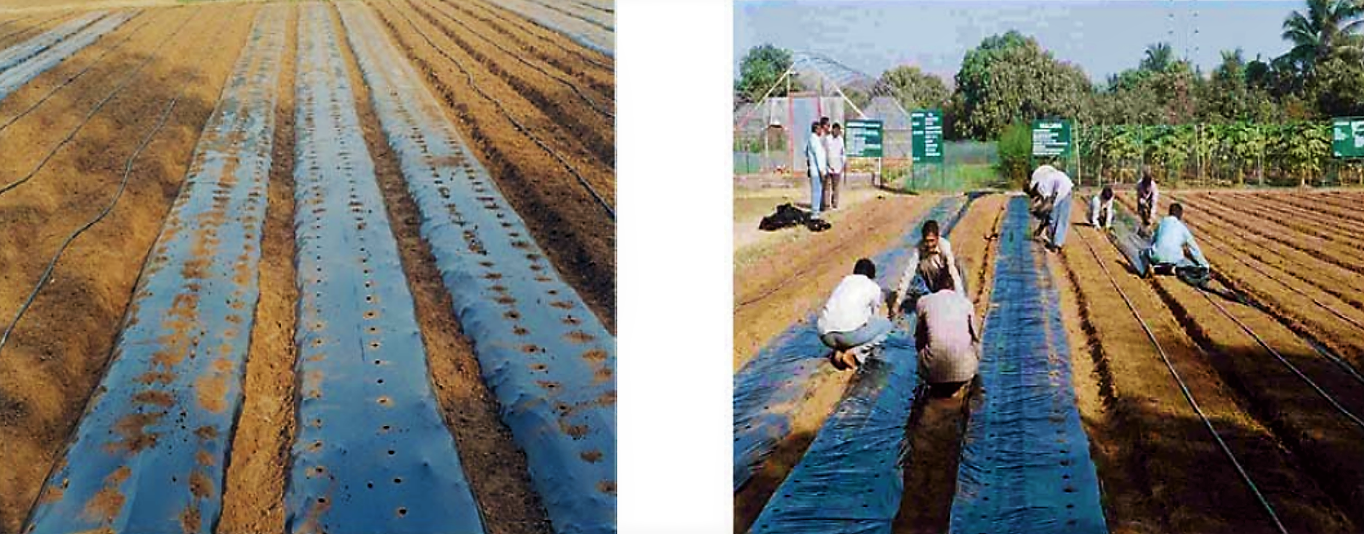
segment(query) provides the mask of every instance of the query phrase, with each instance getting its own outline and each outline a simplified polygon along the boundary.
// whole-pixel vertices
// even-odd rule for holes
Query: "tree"
[[[887,90],[905,109],[910,110],[924,108],[941,108],[950,100],[951,94],[942,80],[936,76],[922,72],[919,68],[912,66],[899,66],[882,72],[878,83]]]
[[[1056,60],[1050,53],[1043,51],[1035,39],[1025,37],[1014,30],[1005,34],[988,37],[977,47],[967,52],[960,70],[955,77],[956,91],[952,98],[955,133],[962,138],[987,139],[996,137],[1011,123],[1053,116],[1079,119],[1091,88],[1089,80],[1078,67]]]
[[[1307,15],[1295,10],[1286,18],[1282,26],[1282,38],[1291,42],[1294,47],[1284,55],[1299,66],[1305,77],[1311,77],[1317,63],[1329,57],[1338,47],[1354,46],[1354,36],[1364,21],[1360,19],[1364,12],[1364,6],[1353,0],[1306,0]]]
[[[1332,56],[1318,63],[1313,81],[1312,93],[1316,96],[1318,110],[1326,116],[1364,115],[1364,66],[1357,61],[1351,61],[1338,56]]]
[[[735,90],[739,97],[750,102],[756,102],[771,88],[792,65],[793,59],[791,51],[768,44],[763,44],[749,50],[740,63],[740,75],[735,84]],[[787,91],[784,83],[773,91],[772,96],[785,96]],[[791,81],[793,89],[798,89],[799,85],[794,79]]]
[[[1162,42],[1147,46],[1144,57],[1139,64],[1139,69],[1151,72],[1164,72],[1173,64],[1173,54],[1172,49],[1169,43]]]
[[[1221,63],[1212,71],[1205,100],[1205,117],[1211,116],[1229,119],[1235,119],[1245,116],[1251,104],[1247,101],[1246,64],[1241,47],[1230,51],[1225,50],[1221,52]]]

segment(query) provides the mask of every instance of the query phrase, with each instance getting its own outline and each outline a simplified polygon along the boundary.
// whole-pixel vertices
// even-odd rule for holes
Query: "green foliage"
[[[886,88],[895,99],[907,110],[930,108],[941,108],[949,101],[951,94],[942,80],[936,76],[924,73],[918,67],[908,66],[898,66],[883,72],[880,77],[879,83]]]
[[[1135,125],[1085,126],[1079,135],[1078,149],[1087,168],[1104,169],[1105,180],[1135,181],[1138,164],[1145,163],[1160,179],[1170,181],[1199,176],[1239,183],[1263,177],[1262,172],[1277,171],[1281,175],[1304,181],[1321,177],[1331,156],[1331,133],[1329,124],[1320,121],[1300,122],[1275,124],[1245,122],[1147,126]]]
[[[955,78],[956,92],[953,96],[954,119],[953,124],[956,136],[983,140],[999,136],[1011,123],[1051,116],[1075,118],[1080,115],[1091,89],[1090,81],[1078,67],[1058,61],[1032,38],[1027,38],[1015,31],[988,37],[977,47],[967,52],[961,68]]]
[[[1313,84],[1318,109],[1323,115],[1331,116],[1364,115],[1364,65],[1357,61],[1351,61],[1338,55],[1329,58],[1317,64]]]
[[[791,66],[793,62],[792,54],[789,50],[778,48],[770,44],[763,44],[749,50],[740,63],[740,75],[735,84],[735,92],[746,101],[755,102],[762,98],[763,94],[771,88]],[[787,91],[784,83],[773,91],[772,96],[785,96]],[[797,81],[791,80],[793,90],[798,90],[799,85]]]
[[[1307,14],[1295,10],[1284,20],[1282,38],[1294,45],[1284,56],[1300,67],[1303,73],[1310,76],[1318,63],[1333,55],[1339,47],[1358,45],[1352,39],[1363,22],[1360,18],[1364,13],[1364,6],[1353,0],[1306,0]]]
[[[1022,187],[1027,183],[1030,170],[1030,159],[1032,143],[1030,123],[1019,121],[1008,126],[1000,137],[997,144],[998,156],[998,173],[1011,184],[1017,187]]]

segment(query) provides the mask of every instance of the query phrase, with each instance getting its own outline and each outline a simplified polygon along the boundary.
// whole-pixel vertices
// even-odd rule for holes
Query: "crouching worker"
[[[1043,196],[1040,189],[1042,181],[1051,173],[1057,171],[1050,163],[1046,163],[1034,170],[1026,191],[1030,201],[1030,213],[1040,222],[1033,234],[1034,239],[1043,235],[1049,228],[1053,208],[1052,199]]]
[[[892,328],[892,324],[882,311],[885,300],[883,290],[874,280],[876,273],[875,266],[871,260],[863,258],[857,261],[852,274],[842,279],[822,309],[817,321],[817,329],[822,342],[835,351],[830,355],[831,363],[839,370],[859,367],[874,348],[884,342]]]
[[[1151,246],[1142,252],[1143,267],[1142,277],[1150,277],[1153,273],[1166,274],[1176,274],[1183,280],[1193,285],[1202,286],[1207,282],[1209,275],[1209,265],[1195,241],[1190,231],[1182,221],[1183,207],[1178,203],[1172,203],[1169,209],[1169,215],[1160,221],[1155,229]]]
[[[922,294],[930,294],[948,288],[960,288],[961,293],[966,294],[965,278],[962,273],[968,272],[954,255],[949,241],[941,235],[940,224],[935,220],[927,220],[921,228],[921,238],[914,250],[905,270],[902,274],[897,285],[895,295],[899,296],[906,308],[913,309],[914,301]],[[910,287],[916,275],[922,279],[927,289],[927,293],[920,293],[918,289]]]
[[[1106,185],[1100,194],[1091,197],[1090,206],[1090,214],[1089,221],[1091,225],[1097,228],[1110,229],[1112,221],[1113,215],[1114,193],[1111,187]]]
[[[929,395],[937,397],[954,396],[976,376],[980,357],[980,333],[972,303],[961,293],[949,288],[921,297],[916,304],[918,317],[915,335],[915,340],[919,363],[919,372],[929,386]]]

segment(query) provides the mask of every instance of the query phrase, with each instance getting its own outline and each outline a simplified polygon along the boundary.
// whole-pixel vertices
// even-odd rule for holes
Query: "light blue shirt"
[[[824,144],[823,137],[812,132],[807,141],[806,155],[807,163],[807,168],[811,170],[811,174],[817,176],[822,176],[828,170],[827,153]]]
[[[1187,244],[1191,256],[1199,266],[1207,266],[1208,263],[1197,246],[1190,231],[1184,223],[1174,216],[1167,216],[1159,222],[1154,234],[1150,256],[1157,263],[1167,263],[1176,264],[1185,258],[1184,248]]]

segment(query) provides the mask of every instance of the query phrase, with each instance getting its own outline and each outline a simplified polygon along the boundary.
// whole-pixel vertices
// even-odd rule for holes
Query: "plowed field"
[[[177,530],[188,532],[269,533],[358,525],[342,495],[298,483],[326,470],[328,480],[364,481],[390,499],[392,510],[364,518],[379,531],[414,529],[450,516],[486,532],[614,531],[615,108],[613,59],[495,3],[418,0],[289,4],[125,2],[34,3],[0,1],[0,53],[12,52],[14,68],[39,72],[0,99],[0,359],[0,533]],[[323,377],[351,353],[376,362],[346,380]],[[404,453],[444,446],[448,462],[414,470]],[[113,29],[95,34],[45,35],[85,16]],[[328,325],[356,321],[355,343],[330,344]],[[389,459],[334,456],[387,445]],[[503,347],[527,356],[528,367],[508,368]],[[533,415],[509,402],[542,398]],[[375,439],[367,425],[378,417],[386,421]],[[313,427],[330,413],[339,415],[331,426]],[[340,397],[317,405],[324,390]]]
[[[1213,267],[1214,279],[1204,291],[1171,277],[1139,278],[1118,240],[1084,222],[1085,214],[1077,208],[1067,245],[1040,265],[1057,281],[1072,370],[1072,388],[1101,488],[1102,514],[1110,532],[1279,532],[1354,532],[1363,524],[1364,466],[1364,380],[1358,371],[1364,363],[1364,237],[1363,192],[1343,190],[1278,192],[1201,191],[1165,193],[1160,210],[1177,200],[1185,205],[1185,219]],[[805,235],[768,254],[747,250],[736,270],[736,369],[780,333],[816,309],[853,260],[889,243],[851,233],[821,248],[822,234]],[[903,498],[892,525],[875,518],[877,532],[954,532],[965,518],[952,515],[970,495],[961,493],[964,432],[974,414],[966,407],[990,391],[973,390],[966,399],[919,399],[903,424]],[[736,530],[746,531],[760,512],[782,518],[775,489],[799,462],[834,408],[851,402],[848,375],[819,369],[820,385],[795,408],[791,432],[752,479],[736,489]],[[971,261],[971,287],[980,315],[998,274],[981,265],[1000,245],[986,237],[997,234],[1004,196],[977,198],[950,238],[959,255]],[[872,219],[885,207],[872,202],[855,208],[858,217]],[[1119,192],[1121,210],[1135,209],[1131,192]],[[780,305],[744,304],[770,292]],[[807,250],[819,251],[811,261],[784,261]],[[809,516],[811,526],[846,519]],[[1115,236],[1134,230],[1123,223],[1114,228]],[[1046,440],[1027,442],[1042,452]]]

